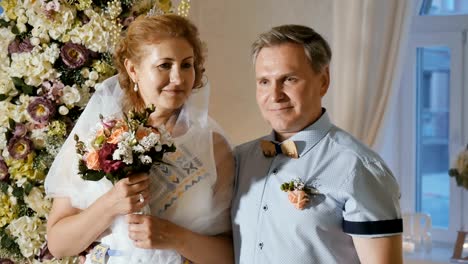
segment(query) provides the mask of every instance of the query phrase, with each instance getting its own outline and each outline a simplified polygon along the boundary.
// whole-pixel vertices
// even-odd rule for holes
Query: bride
[[[197,28],[185,18],[175,15],[138,17],[129,27],[126,35],[121,40],[114,55],[119,74],[107,80],[97,89],[50,169],[45,184],[47,195],[54,198],[48,221],[47,237],[49,250],[57,258],[76,255],[90,247],[94,247],[86,257],[86,263],[233,263],[232,241],[230,235],[230,218],[229,211],[234,171],[234,163],[230,148],[221,132],[207,115],[208,86],[203,87],[202,79],[204,58]],[[156,106],[156,111],[151,114],[148,124],[152,126],[164,125],[171,134],[177,147],[176,152],[166,154],[164,159],[167,164],[154,165],[148,174],[133,174],[113,185],[105,178],[97,182],[85,181],[78,176],[78,163],[72,135],[77,134],[82,138],[89,137],[93,127],[99,122],[99,113],[105,116],[119,114],[132,109],[139,110],[152,104]],[[148,205],[151,211],[147,215],[137,213]]]

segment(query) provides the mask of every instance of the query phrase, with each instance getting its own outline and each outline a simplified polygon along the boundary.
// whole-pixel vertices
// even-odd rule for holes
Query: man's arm
[[[393,235],[391,236],[382,237],[376,238],[370,238],[353,236],[353,241],[361,263],[366,264],[372,264],[376,263],[383,264],[403,264],[402,249],[402,235]]]

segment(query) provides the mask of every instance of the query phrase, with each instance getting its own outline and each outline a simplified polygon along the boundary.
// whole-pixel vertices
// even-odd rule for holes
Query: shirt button
[[[274,173],[272,174],[277,174],[278,173],[278,169],[276,168],[275,169],[274,168],[272,172]]]
[[[263,242],[260,242],[258,245],[261,250],[263,247]]]
[[[264,211],[267,211],[268,210],[268,206],[266,205],[264,205],[263,208]]]

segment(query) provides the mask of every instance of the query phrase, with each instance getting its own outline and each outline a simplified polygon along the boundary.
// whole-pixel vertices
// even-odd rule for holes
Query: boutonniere
[[[306,185],[301,179],[296,179],[289,182],[284,182],[281,186],[281,190],[288,193],[288,198],[291,203],[299,210],[303,210],[309,201],[309,196],[319,194],[319,191],[315,187]]]

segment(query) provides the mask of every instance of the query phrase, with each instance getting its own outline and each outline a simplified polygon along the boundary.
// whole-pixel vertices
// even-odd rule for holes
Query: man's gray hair
[[[259,36],[257,40],[252,45],[252,56],[254,64],[259,53],[262,48],[276,46],[287,43],[295,43],[303,45],[307,58],[315,72],[320,72],[325,66],[329,65],[331,59],[332,53],[328,43],[322,36],[311,28],[300,25],[284,25],[275,27]]]

